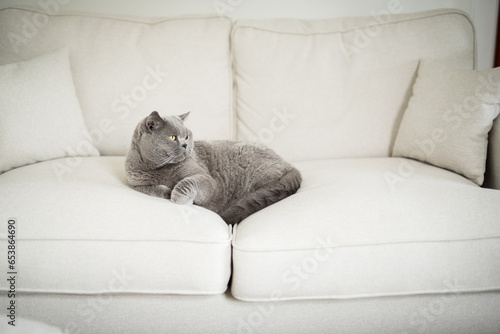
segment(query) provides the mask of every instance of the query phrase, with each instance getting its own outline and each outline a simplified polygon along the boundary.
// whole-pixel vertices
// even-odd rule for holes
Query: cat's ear
[[[151,131],[155,130],[159,128],[163,122],[163,120],[160,116],[157,111],[153,111],[147,119],[146,121],[146,125],[147,129]]]
[[[190,113],[191,112],[187,112],[187,113],[180,115],[176,116],[178,117],[184,122],[186,118],[187,118]]]

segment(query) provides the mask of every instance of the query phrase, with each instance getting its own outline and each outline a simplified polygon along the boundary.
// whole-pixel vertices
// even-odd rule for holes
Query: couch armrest
[[[494,122],[493,127],[489,134],[488,153],[486,168],[485,179],[483,186],[489,188],[500,189],[500,117],[496,117],[498,118]]]

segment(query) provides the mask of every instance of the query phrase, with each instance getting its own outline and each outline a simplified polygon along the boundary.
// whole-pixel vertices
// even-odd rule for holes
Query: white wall
[[[0,0],[0,8],[19,5],[44,6],[52,10],[57,9],[61,11],[86,11],[111,14],[118,14],[152,16],[171,16],[197,14],[218,14],[222,12],[233,19],[248,18],[280,18],[284,17],[308,19],[318,19],[347,16],[371,16],[387,8],[391,2],[399,2],[405,13],[421,11],[439,8],[455,8],[463,10],[469,14],[476,26],[478,53],[477,69],[492,68],[495,47],[496,31],[499,0]]]

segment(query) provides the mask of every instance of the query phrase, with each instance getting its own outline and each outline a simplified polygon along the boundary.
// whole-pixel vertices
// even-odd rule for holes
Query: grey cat
[[[134,132],[130,149],[127,154],[125,165],[128,182],[132,188],[149,195],[165,198],[179,204],[194,203],[217,213],[229,224],[235,224],[252,214],[295,193],[299,188],[302,180],[299,171],[286,162],[270,149],[258,144],[227,141],[193,141],[192,132],[182,124],[189,113],[178,116],[162,117],[155,111],[138,124]]]

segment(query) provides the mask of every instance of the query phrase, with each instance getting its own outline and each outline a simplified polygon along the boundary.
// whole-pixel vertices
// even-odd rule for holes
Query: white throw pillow
[[[488,133],[492,127],[494,119],[499,115],[500,91],[500,68],[483,71],[462,70],[449,68],[441,62],[423,60],[420,64],[417,79],[414,85],[413,94],[403,118],[393,149],[393,156],[408,157],[450,170],[462,175],[479,185],[483,184],[488,142]]]
[[[53,53],[38,57],[28,61],[0,66],[0,173],[25,165],[56,158],[75,156],[95,156],[99,154],[91,140],[84,122],[73,83],[69,59],[68,50],[64,49]]]

